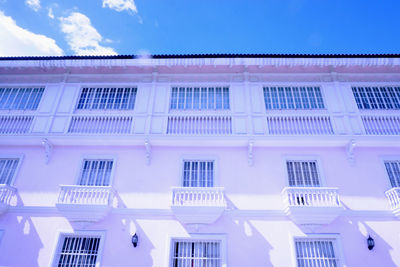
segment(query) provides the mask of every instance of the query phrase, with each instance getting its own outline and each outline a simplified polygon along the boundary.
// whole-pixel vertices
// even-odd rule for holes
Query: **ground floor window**
[[[57,253],[54,266],[61,267],[95,267],[99,266],[99,254],[101,249],[101,245],[102,239],[101,235],[66,234],[62,234],[59,239]]]
[[[337,250],[337,244],[335,239],[311,238],[300,238],[295,240],[295,245],[297,265],[298,267],[309,266],[318,266],[331,267],[342,266],[340,263],[339,254]]]
[[[221,241],[215,240],[174,240],[172,243],[172,247],[173,251],[172,256],[172,267],[218,267],[222,266],[221,247]]]

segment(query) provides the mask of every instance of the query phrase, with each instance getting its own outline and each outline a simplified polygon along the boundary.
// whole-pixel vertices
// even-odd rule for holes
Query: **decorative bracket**
[[[45,139],[42,139],[42,145],[44,146],[45,160],[45,164],[48,164],[50,160],[51,154],[52,156],[53,146],[47,138],[43,138]]]
[[[355,162],[354,149],[356,145],[356,143],[354,139],[351,139],[348,144],[347,147],[347,158],[350,164],[353,165]]]
[[[253,155],[253,151],[254,143],[251,139],[248,144],[248,164],[249,166],[253,166],[254,162]]]
[[[146,165],[150,165],[151,161],[151,146],[148,139],[146,139],[144,145],[145,145],[146,155]]]

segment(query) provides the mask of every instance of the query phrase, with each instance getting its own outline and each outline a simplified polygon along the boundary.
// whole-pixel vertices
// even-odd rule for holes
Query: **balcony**
[[[1,184],[0,187],[0,215],[5,213],[10,205],[11,203],[11,201],[16,192],[16,188],[13,187],[5,184]]]
[[[224,196],[224,189],[219,187],[176,187],[171,190],[173,191],[171,208],[178,220],[185,224],[209,224],[215,222],[222,214],[226,208],[226,204]]]
[[[91,186],[69,185],[61,185],[59,196],[56,206],[60,212],[64,214],[70,221],[79,222],[96,222],[104,218],[111,210],[114,196],[114,191],[112,187],[108,186]]]
[[[343,208],[340,202],[337,188],[317,187],[285,187],[282,192],[285,206],[285,213],[297,224],[328,224],[334,220],[342,212]]]
[[[385,193],[388,200],[391,208],[394,215],[400,218],[400,187],[395,187],[389,190]]]

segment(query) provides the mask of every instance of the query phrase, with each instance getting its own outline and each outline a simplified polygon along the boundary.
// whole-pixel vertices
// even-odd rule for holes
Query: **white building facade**
[[[400,55],[159,55],[146,58],[131,56],[81,57],[0,58],[0,266],[137,266],[176,267],[298,266],[400,266]]]

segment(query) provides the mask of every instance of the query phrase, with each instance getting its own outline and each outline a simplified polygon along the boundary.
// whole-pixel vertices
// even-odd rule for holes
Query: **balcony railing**
[[[193,115],[175,115],[171,116],[168,116],[167,134],[178,135],[228,135],[232,134],[232,119],[230,116],[218,115],[207,115],[203,116]]]
[[[60,191],[58,200],[58,204],[71,205],[111,205],[112,200],[114,193],[113,188],[109,186],[91,186],[69,185],[60,185]]]
[[[268,133],[274,135],[330,135],[334,134],[330,118],[329,116],[267,116]]]
[[[398,116],[362,116],[362,119],[364,126],[366,134],[371,135],[400,135],[400,117]]]
[[[225,206],[224,189],[219,187],[177,187],[172,189],[173,190],[172,205],[175,206]]]
[[[71,119],[70,124],[68,129],[68,133],[96,134],[127,134],[131,133],[133,121],[133,117],[129,116],[73,116]]]
[[[308,207],[340,207],[340,202],[337,188],[317,187],[285,187],[282,192],[285,201],[288,206]]]
[[[34,116],[18,115],[3,115],[5,116],[0,116],[0,134],[24,134],[29,133],[33,120]]]
[[[5,184],[0,184],[0,205],[6,206],[10,205],[11,200],[14,195],[15,195],[16,190],[17,189],[13,187]]]
[[[399,210],[400,208],[400,187],[395,187],[389,190],[385,193],[390,205],[391,209],[394,210]]]

